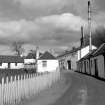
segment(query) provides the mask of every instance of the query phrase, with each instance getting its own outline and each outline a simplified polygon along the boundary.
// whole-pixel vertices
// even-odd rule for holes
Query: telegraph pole
[[[89,35],[89,51],[91,54],[92,48],[92,37],[91,26],[92,28],[91,19],[92,21],[91,16],[91,0],[89,0],[88,3],[88,23]]]
[[[38,73],[38,64],[39,52],[39,47],[37,45],[36,50],[36,70]]]
[[[80,46],[80,60],[82,58],[82,54],[81,51],[84,45],[84,29],[82,25],[81,27],[81,33]]]

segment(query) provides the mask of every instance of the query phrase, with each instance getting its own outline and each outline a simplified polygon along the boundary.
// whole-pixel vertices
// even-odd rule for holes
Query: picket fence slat
[[[58,82],[56,81],[60,80],[60,72],[58,71],[49,73],[37,74],[27,74],[15,76],[13,77],[14,76],[3,78],[5,77],[2,77],[2,81],[0,85],[0,105],[14,105],[21,102],[24,99],[30,98],[34,96],[39,94],[41,91],[51,87],[53,83]]]

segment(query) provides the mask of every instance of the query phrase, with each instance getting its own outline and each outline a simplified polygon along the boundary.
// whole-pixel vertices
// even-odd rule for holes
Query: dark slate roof
[[[105,43],[104,43],[92,54],[95,56],[101,55],[101,54],[105,53]]]
[[[0,62],[3,63],[24,63],[24,58],[23,58],[19,56],[9,56],[5,55],[7,56],[3,55],[1,56],[0,54]]]
[[[55,60],[56,59],[52,54],[47,51],[41,56],[40,56],[39,60],[45,60],[43,59],[48,60]]]
[[[66,51],[62,54],[57,56],[58,58],[63,56],[77,52],[79,49],[80,51],[80,47],[73,49],[69,51]]]
[[[26,56],[26,59],[36,59],[36,54],[30,53]]]

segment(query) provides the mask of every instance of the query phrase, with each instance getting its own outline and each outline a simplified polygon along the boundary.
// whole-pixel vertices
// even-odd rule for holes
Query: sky
[[[14,53],[11,50],[11,46],[13,42],[18,41],[24,42],[24,47],[26,52],[39,46],[40,50],[42,51],[54,49],[55,53],[56,52],[62,51],[66,49],[70,49],[73,46],[79,46],[79,40],[81,36],[81,34],[80,30],[82,25],[87,27],[87,16],[88,18],[87,11],[87,4],[88,0],[0,0],[0,54],[10,54]],[[101,25],[105,28],[105,0],[92,0],[92,9],[93,27],[96,27]]]

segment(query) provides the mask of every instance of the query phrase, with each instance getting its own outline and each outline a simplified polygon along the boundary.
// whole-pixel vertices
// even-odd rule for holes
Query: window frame
[[[0,62],[0,66],[2,66],[2,62]]]
[[[15,66],[19,65],[17,64],[19,63],[15,63]]]
[[[47,67],[47,61],[42,61],[42,67],[45,67],[43,68]]]

